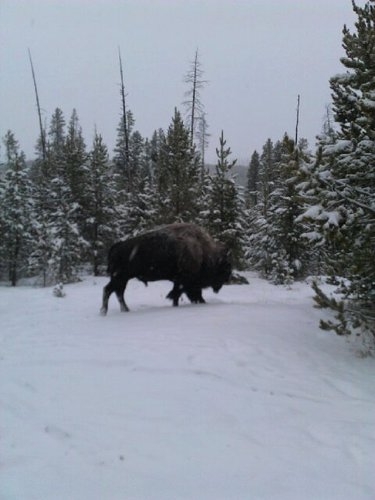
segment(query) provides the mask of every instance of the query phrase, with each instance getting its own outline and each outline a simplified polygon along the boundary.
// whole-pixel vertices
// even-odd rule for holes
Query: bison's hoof
[[[121,312],[129,312],[129,308],[126,306],[121,306],[120,308]]]
[[[107,312],[107,309],[103,308],[101,308],[100,311],[100,315],[102,316],[106,316]]]

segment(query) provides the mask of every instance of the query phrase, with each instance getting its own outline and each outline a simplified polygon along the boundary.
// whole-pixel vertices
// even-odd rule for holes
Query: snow
[[[323,210],[322,205],[318,204],[318,205],[311,206],[302,214],[298,217],[297,216],[297,221],[300,221],[306,218],[310,218],[314,220],[320,218],[322,211]]]
[[[320,233],[316,231],[309,231],[311,232],[306,232],[301,234],[301,237],[306,238],[310,241],[313,242],[319,241],[322,237],[321,233]]]
[[[362,104],[365,109],[370,110],[375,110],[375,99],[370,99],[366,98],[362,100]]]
[[[325,228],[329,228],[332,226],[334,226],[339,227],[340,221],[342,217],[341,217],[339,212],[337,211],[329,211],[324,212],[327,218],[327,222],[325,223],[323,227]]]
[[[87,277],[81,283],[64,286],[65,298],[54,298],[52,288],[0,287],[0,498],[6,500],[176,500],[321,499],[358,500],[375,498],[375,412],[374,359],[358,357],[355,342],[318,329],[318,322],[323,313],[313,307],[311,288],[303,282],[287,288],[274,286],[248,273],[250,284],[227,286],[217,295],[205,290],[206,305],[183,304],[175,309],[164,298],[171,286],[166,282],[152,283],[146,289],[140,282],[130,281],[126,298],[132,312],[121,313],[115,297],[111,297],[108,315],[104,318],[99,315],[102,289],[107,279]]]
[[[349,140],[338,140],[335,144],[331,145],[326,145],[323,149],[323,154],[326,155],[336,155],[341,154],[348,153],[352,152],[353,146],[351,141]]]

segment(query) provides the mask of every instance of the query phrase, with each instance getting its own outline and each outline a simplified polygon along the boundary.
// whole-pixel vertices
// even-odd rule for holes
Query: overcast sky
[[[38,130],[34,92],[27,50],[32,52],[44,120],[48,121],[55,108],[60,106],[68,122],[73,107],[77,110],[87,145],[91,146],[95,126],[102,135],[112,154],[121,107],[119,88],[118,45],[122,52],[128,105],[134,114],[137,128],[144,137],[150,137],[156,128],[168,129],[175,107],[183,110],[184,92],[188,89],[183,80],[198,47],[206,85],[201,95],[211,136],[207,159],[213,163],[220,133],[222,129],[235,158],[247,163],[254,149],[260,150],[267,138],[280,139],[285,131],[294,135],[297,95],[301,94],[300,136],[306,136],[313,145],[315,136],[321,130],[325,107],[330,101],[329,77],[344,70],[338,59],[344,55],[341,45],[343,24],[353,25],[354,16],[350,0],[0,0],[0,136],[11,128],[28,158],[33,159]]]

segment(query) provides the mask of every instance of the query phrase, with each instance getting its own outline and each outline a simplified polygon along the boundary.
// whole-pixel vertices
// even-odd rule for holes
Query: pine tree
[[[57,107],[51,119],[48,132],[43,142],[39,137],[36,147],[37,159],[33,162],[32,172],[35,226],[34,231],[34,245],[33,250],[30,254],[29,264],[32,273],[41,278],[43,286],[51,284],[55,281],[54,271],[52,270],[54,241],[54,226],[56,207],[59,199],[58,194],[55,189],[56,179],[64,167],[65,133],[65,121],[62,110]]]
[[[110,246],[118,237],[118,232],[115,226],[117,219],[116,208],[117,204],[116,199],[117,195],[115,182],[111,174],[110,165],[107,148],[103,142],[101,135],[96,132],[93,142],[92,150],[89,156],[88,171],[85,188],[87,201],[87,237],[90,262],[91,260],[94,276],[100,275],[101,266],[105,263],[107,252]]]
[[[308,241],[302,237],[305,231],[305,226],[300,217],[304,210],[304,199],[301,195],[299,185],[302,179],[302,166],[309,161],[306,141],[300,141],[300,147],[295,147],[294,141],[285,135],[282,144],[281,160],[278,169],[278,179],[270,196],[270,206],[269,223],[271,227],[269,245],[273,249],[271,278],[274,283],[284,283],[304,277],[307,273],[310,254],[308,250]]]
[[[156,180],[158,203],[158,215],[159,223],[164,223],[180,221],[186,222],[195,220],[198,212],[198,196],[200,184],[200,172],[198,160],[190,141],[189,132],[184,125],[179,111],[175,108],[175,113],[167,134],[160,149],[157,167]]]
[[[260,271],[262,275],[274,283],[278,284],[289,283],[296,279],[301,279],[309,272],[310,259],[309,240],[304,237],[307,230],[306,223],[300,218],[305,210],[306,199],[301,193],[301,184],[310,168],[311,160],[306,139],[301,139],[297,148],[294,142],[286,133],[282,141],[277,141],[274,145],[268,140],[263,150],[262,160],[260,164],[260,190],[258,198],[258,204],[249,209],[250,228],[249,247],[247,253],[248,258],[252,267]]]
[[[158,190],[158,181],[159,177],[158,170],[160,163],[161,151],[162,147],[165,143],[165,134],[163,130],[159,129],[153,133],[151,140],[148,143],[148,147],[145,147],[145,160],[148,167],[148,171],[151,179],[151,183],[154,187],[157,192]]]
[[[307,214],[314,220],[319,231],[320,243],[335,248],[336,256],[328,262],[328,271],[332,281],[341,278],[337,292],[342,298],[341,310],[336,322],[331,325],[339,334],[348,333],[359,327],[363,332],[375,332],[375,263],[374,259],[375,237],[375,53],[375,1],[369,0],[362,8],[353,3],[353,9],[357,17],[353,34],[345,25],[343,32],[343,45],[346,55],[340,59],[347,72],[332,77],[330,81],[332,92],[334,117],[339,127],[332,141],[321,146],[320,161],[315,173],[315,180],[319,203],[315,208],[315,214],[311,211]]]
[[[209,172],[209,168],[204,168],[202,171],[200,185],[200,190],[198,198],[198,213],[195,222],[200,226],[204,228],[210,233],[210,222],[209,218],[210,214],[210,205],[212,197],[212,177]]]
[[[154,195],[154,188],[151,175],[152,165],[150,146],[147,141],[144,140],[139,132],[135,131],[131,136],[129,141],[130,155],[130,162],[133,172],[133,187],[132,191],[126,194],[126,220],[125,229],[126,233],[133,236],[153,226],[155,221],[156,213],[156,201]]]
[[[200,157],[201,165],[201,171],[203,177],[204,175],[206,154],[206,150],[209,144],[208,138],[211,136],[208,132],[208,126],[206,118],[206,113],[203,112],[198,120],[198,124],[196,132],[197,144],[197,149],[199,153]]]
[[[246,203],[247,207],[255,207],[258,203],[259,178],[260,163],[260,159],[258,151],[254,151],[252,155],[247,173],[246,198]]]
[[[70,188],[74,202],[78,203],[83,211],[85,204],[85,179],[87,172],[86,160],[87,160],[86,146],[82,134],[82,130],[80,126],[78,116],[76,111],[74,108],[69,123],[65,140],[64,153],[64,160],[66,164],[66,178]]]
[[[157,197],[156,198],[154,187],[149,177],[145,176],[142,180],[141,189],[137,192],[133,193],[128,199],[127,210],[127,222],[126,227],[129,235],[133,236],[151,228],[158,222]]]
[[[50,248],[51,254],[49,261],[49,272],[52,282],[57,283],[66,283],[78,280],[78,270],[79,266],[82,262],[82,255],[84,255],[87,244],[80,232],[79,222],[80,218],[80,206],[74,201],[70,188],[65,181],[64,176],[60,173],[54,178],[52,188],[56,198],[56,202],[50,215],[49,224],[49,231],[51,246]]]
[[[331,167],[326,162],[327,156],[322,152],[332,148],[337,141],[337,135],[333,127],[333,124],[328,107],[321,134],[317,136],[317,149],[314,157],[310,156],[310,160],[304,162],[301,168],[300,175],[301,179],[298,185],[299,193],[303,200],[304,210],[298,219],[305,224],[305,230],[302,236],[309,244],[311,250],[310,255],[310,265],[309,263],[310,274],[321,276],[328,274],[329,264],[337,261],[337,249],[333,240],[327,238],[322,245],[322,235],[320,231],[321,220],[317,220],[322,212],[321,197],[321,190],[324,186],[319,178],[322,168],[327,171]]]
[[[155,192],[156,220],[160,220],[161,218],[158,214],[161,195],[162,191],[164,188],[163,167],[164,161],[162,161],[163,157],[162,151],[164,150],[166,141],[164,130],[160,129],[153,133],[150,143],[149,156],[149,160],[151,175],[151,181],[153,188]]]
[[[33,218],[35,222],[33,234],[34,245],[29,258],[29,264],[30,272],[39,277],[43,286],[47,286],[50,278],[49,273],[49,262],[51,255],[51,235],[49,230],[50,226],[50,216],[52,212],[53,200],[53,194],[51,190],[51,185],[53,177],[52,173],[52,169],[49,156],[47,152],[48,148],[45,130],[43,128],[42,132],[45,136],[43,141],[39,136],[36,146],[36,158],[32,164],[30,177],[32,182],[33,202]]]
[[[126,119],[125,123],[122,116],[117,131],[117,137],[115,149],[115,154],[113,159],[115,171],[119,184],[119,188],[123,193],[132,192],[133,190],[133,180],[136,174],[134,170],[134,166],[130,160],[130,137],[131,137],[135,121],[132,113],[129,109],[126,113]],[[124,128],[126,124],[126,130]]]
[[[136,130],[131,135],[129,141],[129,161],[132,167],[134,181],[137,185],[137,180],[139,176],[143,166],[144,152],[144,140],[140,132]]]
[[[65,119],[61,110],[57,108],[52,117],[48,133],[47,154],[47,159],[39,164],[45,173],[48,180],[48,186],[44,182],[36,193],[36,207],[37,233],[35,237],[36,244],[32,257],[32,267],[43,275],[43,283],[69,282],[77,279],[78,273],[78,267],[81,263],[86,243],[81,233],[80,223],[82,219],[82,210],[78,202],[74,198],[70,183],[70,166],[67,160],[66,149]]]
[[[60,108],[56,108],[52,116],[48,133],[47,154],[48,162],[50,170],[50,176],[51,178],[55,176],[61,164],[64,160],[65,141],[66,137],[65,132],[65,128],[66,122],[62,111]]]
[[[153,174],[154,166],[152,158],[152,147],[151,142],[147,137],[144,141],[144,143],[141,161],[141,178],[147,178],[150,183],[152,183]]]
[[[276,169],[277,164],[275,160],[275,149],[271,139],[268,139],[263,147],[263,150],[260,158],[259,179],[259,201],[262,208],[262,212],[264,217],[268,215],[270,192],[271,193],[274,187],[274,181],[277,176]]]
[[[215,169],[215,174],[210,178],[212,183],[210,196],[208,221],[210,233],[216,238],[224,243],[231,252],[235,266],[239,268],[243,267],[244,248],[246,231],[245,227],[244,212],[244,203],[232,173],[232,169],[237,160],[230,160],[231,150],[227,147],[225,142],[223,130],[219,140],[219,148],[216,149],[217,158],[217,163]]]
[[[32,237],[32,190],[24,153],[19,151],[19,145],[12,132],[8,131],[4,139],[6,159],[6,169],[4,178],[1,182],[0,187],[0,227],[1,231],[0,246],[0,250],[1,260],[5,265],[12,286],[16,286],[18,279],[26,274],[28,270],[28,259],[29,253],[32,249],[33,238]]]
[[[278,175],[278,163],[275,158],[281,159],[280,148],[280,142],[274,146],[272,141],[269,137],[263,147],[259,163],[258,175],[257,204],[249,209],[249,239],[246,254],[247,260],[252,268],[260,272],[262,276],[268,279],[272,279],[272,273],[274,269],[274,255],[279,249],[275,249],[272,235],[271,212],[270,214],[271,194],[275,188]]]

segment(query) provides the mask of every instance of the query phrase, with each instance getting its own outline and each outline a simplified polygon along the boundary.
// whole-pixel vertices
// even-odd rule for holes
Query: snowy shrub
[[[53,291],[53,295],[58,298],[62,298],[66,296],[66,294],[63,288],[63,283],[59,283],[54,287]]]

